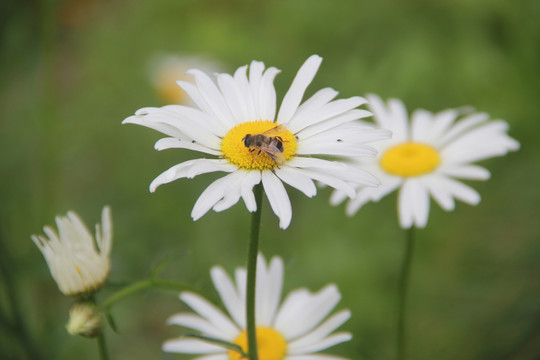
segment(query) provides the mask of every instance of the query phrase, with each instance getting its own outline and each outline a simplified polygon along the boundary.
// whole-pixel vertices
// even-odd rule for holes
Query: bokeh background
[[[71,300],[59,294],[41,255],[29,237],[70,209],[76,210],[92,229],[104,204],[112,205],[115,230],[110,283],[99,296],[102,300],[123,284],[145,278],[159,263],[170,261],[161,276],[195,285],[218,302],[208,274],[211,265],[220,264],[230,271],[245,263],[250,217],[242,202],[222,214],[210,213],[194,223],[189,216],[197,197],[215,176],[210,174],[169,184],[150,194],[147,187],[154,177],[177,162],[198,156],[186,150],[153,151],[159,133],[142,127],[121,125],[121,121],[140,107],[166,105],[155,88],[151,70],[156,58],[168,54],[190,58],[228,72],[255,59],[283,70],[275,82],[280,100],[300,65],[314,52],[325,59],[307,95],[326,85],[339,90],[341,98],[372,93],[403,99],[410,110],[420,107],[433,111],[469,105],[510,123],[510,135],[522,142],[520,151],[482,163],[492,171],[492,180],[472,184],[484,197],[477,207],[459,204],[454,212],[446,213],[433,204],[428,227],[418,232],[409,303],[409,336],[411,359],[540,359],[540,212],[539,169],[540,5],[538,1],[467,0],[361,1],[267,0],[263,2],[236,0],[194,1],[60,0],[5,0],[0,3],[0,233],[1,238],[0,357],[6,359],[70,359],[97,359],[96,342],[69,336],[63,327]],[[316,291],[330,282],[337,283],[344,297],[338,308],[350,308],[354,316],[342,327],[354,333],[354,340],[329,351],[353,359],[390,359],[394,357],[397,282],[405,235],[397,224],[395,194],[365,208],[352,218],[345,217],[343,207],[328,206],[329,189],[322,189],[312,200],[289,188],[294,214],[289,230],[278,230],[278,220],[265,203],[260,247],[267,256],[281,255],[286,263],[285,291],[304,286]],[[192,357],[161,353],[161,342],[183,332],[182,328],[165,326],[166,317],[185,308],[171,291],[150,291],[131,297],[112,309],[120,334],[106,330],[112,359],[188,359]],[[22,319],[15,329],[8,327],[13,319]]]

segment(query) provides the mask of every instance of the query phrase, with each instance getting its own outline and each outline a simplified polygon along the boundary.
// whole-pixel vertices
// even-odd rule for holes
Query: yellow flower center
[[[286,353],[287,343],[281,334],[275,330],[269,327],[257,327],[257,338],[258,356],[259,360],[284,360]],[[248,353],[247,338],[247,332],[244,330],[234,341],[234,343],[240,346],[244,352]],[[229,360],[245,360],[238,351],[228,350]]]
[[[404,177],[417,176],[431,172],[440,164],[440,157],[436,149],[428,145],[412,142],[408,142],[389,149],[382,157],[380,164],[385,171],[391,174]]]
[[[231,163],[243,169],[250,170],[271,170],[280,165],[271,157],[273,152],[277,157],[284,157],[285,160],[289,160],[295,155],[297,144],[295,136],[288,130],[284,128],[282,132],[271,131],[270,133],[264,134],[269,130],[273,129],[279,125],[269,120],[257,120],[259,121],[248,122],[237,125],[228,132],[222,141],[221,149],[224,157]],[[265,135],[257,138],[264,140],[262,145],[256,145],[255,141],[251,142],[252,146],[247,147],[244,140],[247,134],[252,135],[249,139],[254,140],[253,135]],[[281,148],[278,144],[281,143]]]

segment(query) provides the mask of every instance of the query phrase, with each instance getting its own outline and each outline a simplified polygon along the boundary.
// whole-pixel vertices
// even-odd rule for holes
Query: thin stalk
[[[99,306],[105,310],[110,308],[118,302],[129,296],[133,294],[153,287],[176,291],[181,291],[189,289],[193,289],[189,285],[173,281],[161,279],[148,279],[127,286],[114,293],[106,300]]]
[[[107,348],[104,332],[104,331],[105,330],[101,331],[97,338],[98,346],[100,357],[101,360],[108,360],[110,359]]]
[[[409,228],[405,233],[406,247],[401,269],[399,284],[398,322],[397,341],[397,360],[406,360],[407,343],[406,338],[406,312],[407,308],[406,303],[410,279],[411,267],[414,251],[414,227]]]
[[[256,271],[259,242],[260,225],[261,221],[262,205],[263,191],[262,184],[259,184],[254,187],[254,194],[257,206],[257,210],[252,214],[251,233],[248,252],[247,267],[247,280],[246,303],[246,316],[248,347],[249,360],[258,360],[258,353],[256,331],[255,306],[256,282]]]

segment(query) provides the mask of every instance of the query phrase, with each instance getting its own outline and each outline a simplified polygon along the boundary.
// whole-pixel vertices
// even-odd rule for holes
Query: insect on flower
[[[271,160],[275,162],[278,167],[285,163],[286,159],[283,153],[284,149],[283,140],[280,136],[271,136],[283,133],[286,129],[283,125],[278,125],[260,134],[247,134],[242,140],[245,146],[250,149],[250,154],[257,150],[259,150],[253,160],[255,160],[262,152],[267,155]]]

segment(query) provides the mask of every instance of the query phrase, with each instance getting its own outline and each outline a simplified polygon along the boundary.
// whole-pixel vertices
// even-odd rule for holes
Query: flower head
[[[280,305],[283,277],[283,261],[278,257],[272,258],[268,266],[263,256],[259,255],[257,267],[256,310],[256,325],[259,360],[277,360],[320,359],[337,360],[342,358],[315,353],[351,339],[351,334],[346,332],[331,333],[350,318],[350,311],[343,310],[325,319],[339,302],[341,296],[336,286],[332,284],[325,287],[318,292],[312,293],[303,288],[292,291]],[[229,317],[205,299],[191,292],[182,292],[179,298],[199,314],[181,313],[172,316],[167,323],[183,326],[198,331],[201,335],[241,346],[243,350],[247,350],[245,314],[246,272],[244,268],[237,269],[235,275],[236,285],[221,267],[217,266],[211,269],[212,280],[229,315]],[[240,353],[211,342],[196,338],[179,338],[165,341],[163,351],[192,354],[209,354],[196,359],[229,360],[240,360]]]
[[[359,159],[360,163],[381,179],[382,185],[375,189],[358,186],[356,198],[350,201],[347,206],[347,213],[352,216],[368,201],[378,201],[386,195],[399,188],[398,207],[401,228],[425,227],[428,219],[431,195],[444,210],[451,211],[455,208],[454,197],[471,205],[479,204],[480,196],[475,190],[456,179],[477,180],[486,180],[491,176],[487,169],[470,163],[505,154],[519,149],[519,143],[507,135],[508,124],[501,120],[490,120],[486,113],[471,113],[457,121],[461,114],[459,109],[450,109],[434,114],[422,109],[417,110],[412,114],[410,125],[405,107],[402,102],[396,99],[390,99],[386,104],[376,95],[368,95],[369,107],[373,111],[377,126],[391,130],[394,138],[374,145],[379,152],[379,157],[370,161]],[[343,192],[335,191],[330,201],[336,205],[346,198]]]
[[[71,211],[65,217],[57,216],[56,221],[58,228],[58,234],[49,226],[44,227],[45,236],[41,235],[32,235],[32,239],[44,256],[50,271],[61,292],[66,295],[73,296],[95,291],[103,285],[108,276],[110,268],[110,254],[112,242],[112,224],[110,207],[104,206],[102,213],[102,225],[96,224],[96,235],[95,239],[77,214]]]
[[[315,180],[342,191],[352,197],[356,196],[353,185],[378,186],[379,180],[362,169],[339,161],[332,161],[327,157],[375,157],[376,151],[366,143],[390,137],[389,131],[371,128],[357,120],[372,115],[367,110],[355,109],[367,101],[360,97],[336,100],[337,92],[329,88],[321,89],[300,106],[305,90],[315,76],[322,59],[314,54],[302,65],[281,104],[280,111],[276,112],[276,93],[272,82],[280,70],[272,67],[266,69],[262,62],[253,61],[250,66],[248,80],[248,66],[242,66],[233,74],[217,74],[217,85],[204,73],[196,69],[187,72],[195,77],[195,84],[178,80],[178,85],[187,92],[198,108],[174,105],[157,108],[142,108],[122,122],[141,125],[157,130],[169,136],[155,143],[155,149],[182,148],[201,152],[215,157],[187,161],[174,166],[157,177],[149,186],[152,193],[160,185],[182,178],[192,178],[203,173],[224,172],[228,174],[215,181],[201,194],[192,211],[193,220],[197,220],[210,210],[223,211],[243,199],[249,212],[256,211],[256,204],[252,189],[257,184],[262,183],[272,209],[279,218],[281,228],[288,228],[292,217],[292,208],[283,182],[311,197],[316,194]]]

